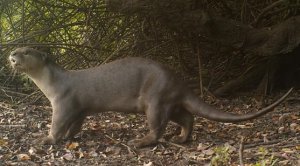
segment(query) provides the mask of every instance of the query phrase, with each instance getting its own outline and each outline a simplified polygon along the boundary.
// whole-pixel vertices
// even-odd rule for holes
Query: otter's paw
[[[174,136],[171,140],[172,142],[180,144],[187,142],[187,138],[183,136],[179,135],[180,136]]]
[[[141,144],[141,140],[139,139],[136,139],[128,141],[128,144],[129,146],[140,147]]]
[[[54,139],[48,136],[41,139],[38,139],[33,142],[34,144],[45,145],[51,145],[56,143]]]
[[[158,141],[153,139],[149,139],[149,137],[147,136],[141,139],[137,139],[129,141],[128,144],[137,148],[140,148],[150,146],[155,145],[159,142]]]
[[[129,146],[133,146],[137,148],[143,147],[143,143],[141,139],[133,139],[135,140],[130,140],[128,143]]]

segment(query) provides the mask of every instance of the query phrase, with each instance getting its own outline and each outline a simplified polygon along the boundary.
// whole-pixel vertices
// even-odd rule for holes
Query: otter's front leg
[[[76,120],[78,113],[79,112],[74,110],[77,110],[71,107],[63,106],[65,107],[59,106],[55,106],[57,107],[53,107],[53,111],[51,127],[49,133],[49,135],[41,140],[41,144],[55,144],[62,139],[63,139],[71,125]]]

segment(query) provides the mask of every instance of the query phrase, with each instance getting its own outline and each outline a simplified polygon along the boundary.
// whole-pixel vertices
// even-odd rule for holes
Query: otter
[[[48,135],[40,141],[43,144],[54,144],[65,138],[71,138],[79,132],[86,116],[95,113],[107,111],[113,111],[131,113],[145,113],[149,129],[149,133],[143,138],[130,141],[130,143],[136,147],[142,147],[157,144],[164,131],[168,122],[172,121],[178,124],[181,128],[181,133],[173,139],[178,143],[186,142],[192,131],[194,119],[193,114],[211,120],[221,122],[239,122],[256,118],[269,112],[286,98],[291,93],[292,89],[272,104],[259,111],[241,115],[219,111],[203,101],[187,87],[187,85],[166,67],[154,61],[147,59],[135,57],[128,57],[95,67],[81,70],[70,71],[63,68],[51,60],[49,56],[45,53],[35,49],[27,47],[21,47],[11,52],[9,58],[12,68],[18,71],[26,73],[47,97],[51,103],[53,111],[51,127]]]

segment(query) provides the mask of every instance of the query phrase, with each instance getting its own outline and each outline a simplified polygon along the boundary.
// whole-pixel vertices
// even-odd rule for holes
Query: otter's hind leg
[[[187,141],[191,134],[193,127],[194,118],[192,114],[184,110],[177,110],[179,111],[172,112],[170,118],[170,120],[180,125],[181,129],[181,134],[178,136],[176,136],[172,139],[177,143],[183,143]]]
[[[66,136],[65,134],[65,138],[72,138],[78,133],[81,131],[81,128],[85,118],[85,115],[79,114],[79,116],[73,121],[71,125],[67,131]]]
[[[158,107],[158,104],[152,104],[154,105],[149,105],[147,111],[146,109],[146,114],[148,125],[150,130],[148,134],[144,137],[143,138],[130,141],[129,143],[134,145],[136,147],[143,147],[156,144],[158,143],[158,140],[162,135],[165,130],[167,123],[169,119],[167,115],[166,117],[166,110],[162,110],[162,108]]]

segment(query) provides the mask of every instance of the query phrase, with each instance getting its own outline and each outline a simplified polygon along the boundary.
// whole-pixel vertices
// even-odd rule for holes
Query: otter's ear
[[[47,53],[42,53],[41,56],[43,61],[46,62],[48,60],[48,56]]]
[[[30,53],[30,49],[32,48],[26,47],[24,53],[24,55],[26,55]]]
[[[39,51],[46,53],[51,54],[51,51],[49,47],[37,47],[36,49]]]
[[[34,49],[31,47],[26,46],[20,49],[24,50],[23,54],[26,55],[31,54]]]

